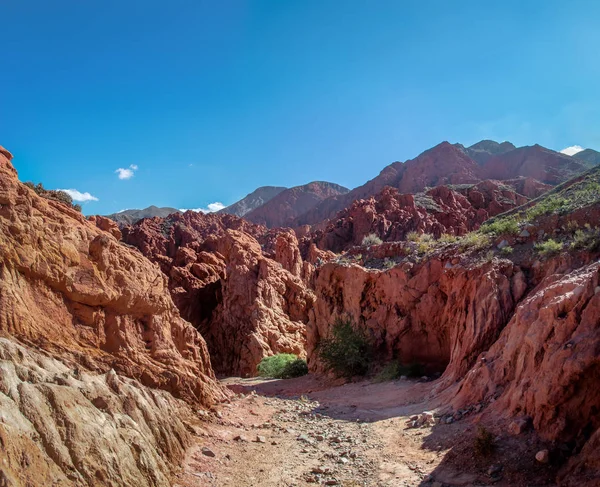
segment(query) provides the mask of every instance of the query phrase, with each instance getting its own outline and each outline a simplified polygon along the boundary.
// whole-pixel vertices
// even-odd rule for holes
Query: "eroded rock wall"
[[[169,279],[169,287],[174,300],[183,316],[191,322],[208,342],[213,365],[218,373],[248,376],[257,374],[256,367],[263,357],[278,353],[291,353],[305,357],[305,329],[315,297],[303,280],[312,273],[312,267],[302,260],[296,237],[291,231],[273,232],[230,215],[207,215],[189,212],[182,215],[172,215],[168,220],[156,218],[144,220],[132,227],[124,229],[124,240],[137,247],[148,257],[158,263]]]

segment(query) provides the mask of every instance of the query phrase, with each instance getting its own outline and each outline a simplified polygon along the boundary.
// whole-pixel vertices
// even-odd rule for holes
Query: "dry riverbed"
[[[535,463],[534,456],[539,446],[534,438],[525,434],[516,438],[504,433],[503,425],[489,426],[496,436],[494,453],[485,457],[476,456],[473,447],[473,438],[483,414],[470,414],[456,421],[438,417],[437,411],[442,405],[431,399],[436,382],[397,381],[378,384],[367,382],[333,385],[308,376],[298,379],[271,381],[256,379],[228,379],[223,382],[236,393],[229,403],[223,404],[210,413],[199,414],[195,426],[197,442],[188,452],[184,465],[174,482],[177,487],[222,486],[240,487],[333,485],[344,486],[412,486],[435,487],[495,485],[500,486],[552,486],[555,472],[549,467]]]

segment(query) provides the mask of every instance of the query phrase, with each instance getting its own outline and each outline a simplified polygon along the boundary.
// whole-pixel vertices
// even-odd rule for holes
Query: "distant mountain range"
[[[268,186],[260,187],[237,202],[218,212],[242,217],[251,222],[271,227],[312,225],[327,221],[357,200],[369,198],[380,193],[384,187],[390,186],[402,193],[416,193],[440,185],[475,184],[484,180],[510,181],[511,187],[522,188],[525,193],[556,185],[591,167],[600,163],[600,152],[588,148],[571,156],[536,145],[519,147],[507,141],[499,143],[492,140],[483,140],[467,147],[462,145],[443,142],[412,159],[404,162],[395,162],[385,167],[379,175],[362,185],[351,190],[331,182],[317,181],[291,188]],[[107,216],[122,225],[132,224],[141,219],[156,216],[164,217],[179,210],[172,208],[160,208],[152,206],[142,210],[128,210]]]
[[[161,217],[166,217],[171,214],[181,212],[177,209],[168,207],[162,207],[150,206],[144,209],[130,209],[105,216],[111,219],[122,225],[130,225],[144,218]]]
[[[287,189],[286,187],[266,186],[258,188],[247,196],[233,204],[217,212],[220,213],[231,214],[240,217],[242,217],[253,210],[263,205],[279,194]]]

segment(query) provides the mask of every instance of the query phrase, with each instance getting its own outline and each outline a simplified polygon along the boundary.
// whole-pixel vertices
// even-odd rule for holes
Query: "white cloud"
[[[62,191],[68,194],[75,201],[80,202],[99,201],[99,199],[88,192],[83,193],[75,189],[60,189],[57,191]]]
[[[190,211],[205,213],[211,213],[216,212],[226,207],[225,205],[220,202],[215,202],[207,205],[207,208],[184,209],[180,209],[181,212]]]
[[[575,154],[584,150],[584,148],[578,145],[574,145],[566,148],[560,151],[562,153],[571,156]]]
[[[122,180],[126,180],[132,178],[134,175],[134,171],[138,170],[138,166],[134,164],[130,164],[129,168],[119,168],[114,172],[118,174],[118,178]]]

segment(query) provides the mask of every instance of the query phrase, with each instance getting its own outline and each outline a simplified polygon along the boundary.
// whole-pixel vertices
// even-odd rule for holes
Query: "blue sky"
[[[0,3],[2,34],[0,42],[0,143],[12,152],[22,180],[42,181],[46,187],[75,189],[99,199],[84,204],[85,214],[106,213],[151,205],[196,208],[220,201],[228,205],[261,185],[291,186],[324,179],[355,188],[393,161],[408,159],[443,140],[471,144],[483,138],[511,141],[518,145],[540,144],[558,150],[573,144],[600,149],[600,2],[556,1],[362,1],[354,0],[184,1],[6,0]]]

